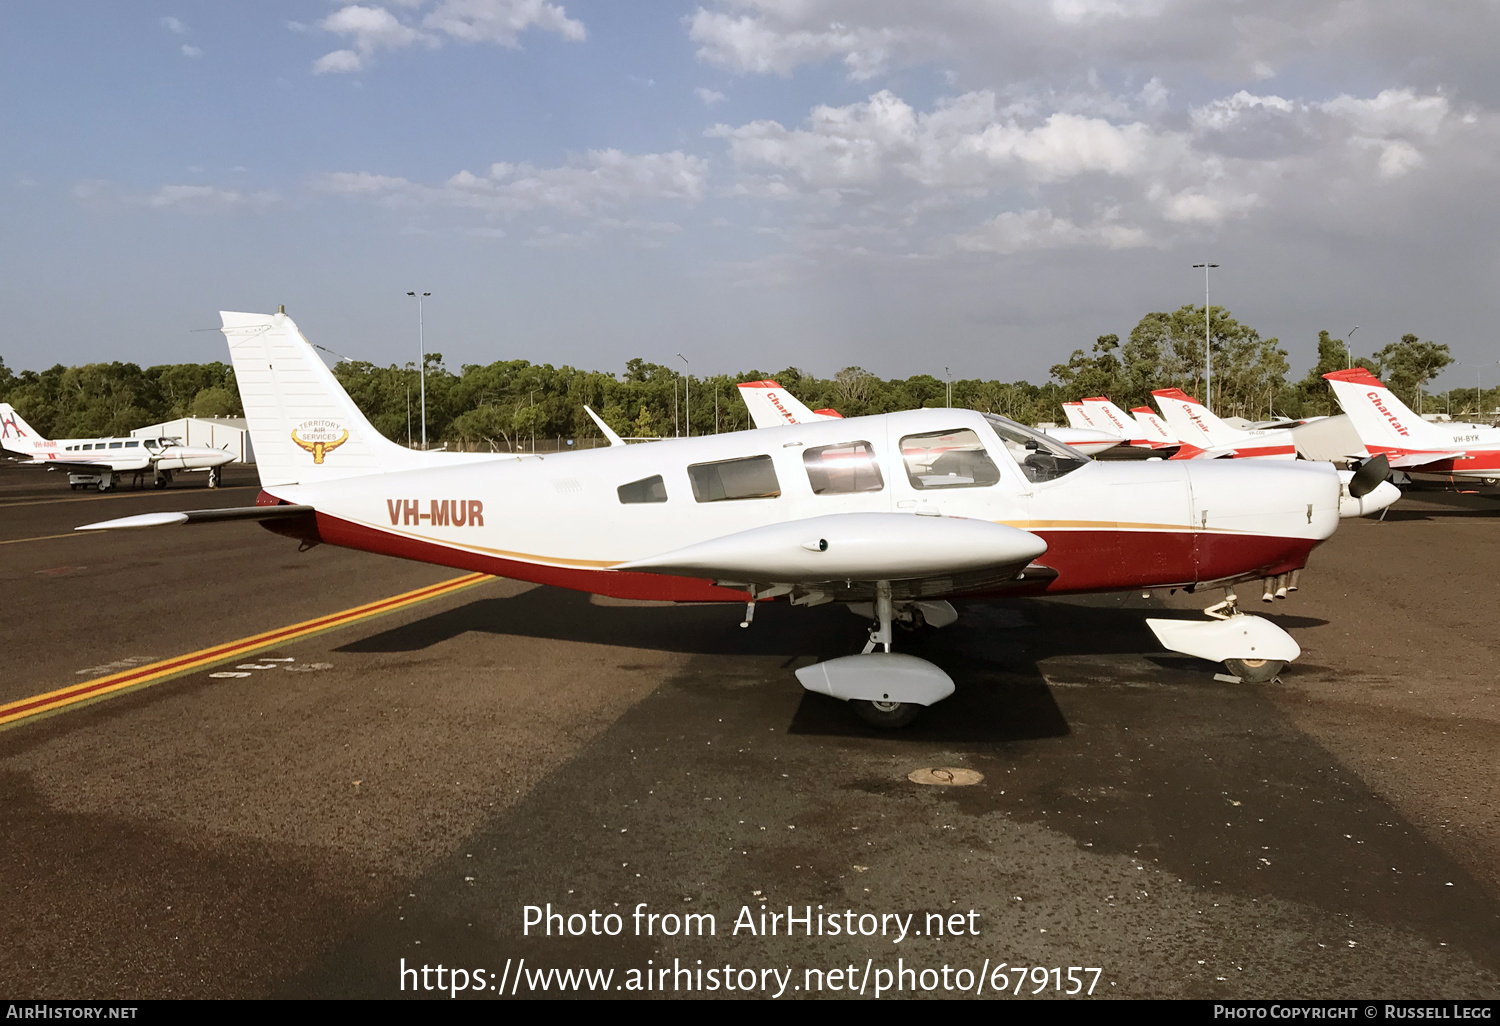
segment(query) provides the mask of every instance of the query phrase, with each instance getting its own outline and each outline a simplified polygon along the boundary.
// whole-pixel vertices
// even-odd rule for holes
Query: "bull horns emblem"
[[[327,454],[345,443],[349,437],[349,431],[345,428],[338,438],[322,438],[310,441],[306,440],[299,436],[295,428],[290,435],[292,439],[299,447],[312,454],[314,465],[322,465]],[[315,428],[310,433],[332,435],[331,430]],[[303,429],[310,425],[302,425]]]

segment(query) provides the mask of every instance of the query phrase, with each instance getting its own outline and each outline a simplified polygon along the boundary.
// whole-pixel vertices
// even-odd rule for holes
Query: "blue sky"
[[[683,352],[700,373],[797,365],[824,375],[854,363],[883,375],[927,372],[1034,380],[1100,333],[1125,333],[1144,312],[1202,300],[1198,260],[1220,261],[1214,300],[1290,349],[1296,375],[1308,364],[1317,330],[1359,328],[1354,348],[1367,352],[1409,330],[1454,346],[1457,384],[1500,357],[1488,329],[1495,320],[1497,87],[1486,49],[1498,26],[1496,4],[1474,0],[1418,17],[1401,3],[1018,0],[706,0],[696,3],[416,0],[352,5],[306,0],[280,3],[9,3],[0,8],[0,292],[10,312],[0,354],[12,368],[117,359],[146,363],[222,359],[216,310],[288,308],[312,340],[352,357],[397,363],[413,358],[415,313],[404,291],[428,288],[428,342],[452,364],[519,358],[617,371],[633,355],[664,362]]]

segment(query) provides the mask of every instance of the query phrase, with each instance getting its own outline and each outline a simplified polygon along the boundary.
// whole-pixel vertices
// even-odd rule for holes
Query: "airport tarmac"
[[[532,995],[537,970],[614,969],[606,994],[648,979],[681,996],[711,968],[754,996],[847,996],[916,969],[904,991],[956,997],[945,985],[1014,989],[1019,968],[1098,968],[1095,997],[1500,997],[1500,657],[1493,598],[1500,555],[1500,491],[1413,490],[1382,522],[1349,521],[1313,557],[1299,593],[1264,610],[1296,636],[1305,654],[1273,685],[1217,682],[1218,667],[1161,651],[1141,621],[1151,611],[1201,609],[1219,595],[1120,595],[965,604],[958,624],[898,643],[949,670],[960,690],[905,732],[863,728],[840,703],[802,692],[792,668],[859,649],[865,625],[841,608],[762,608],[751,630],[738,629],[743,607],[630,604],[321,546],[307,550],[249,523],[76,536],[74,525],[139,512],[251,503],[254,472],[235,467],[216,493],[190,474],[165,491],[70,492],[57,475],[0,467],[0,578],[7,592],[0,707],[61,690],[65,705],[0,729],[0,869],[8,883],[0,977],[14,998],[408,996],[437,981],[400,968],[462,968],[475,996]],[[622,917],[620,936],[522,936],[525,906]],[[855,926],[913,914],[906,937],[784,934],[786,907]],[[160,662],[292,626],[279,642],[172,676]],[[974,786],[922,786],[907,775],[931,767],[981,772]],[[661,936],[687,913],[714,915],[714,936]],[[141,684],[99,697],[84,686],[133,672]],[[761,913],[783,913],[776,937],[760,934]],[[1241,604],[1259,613],[1258,589],[1244,587]],[[652,935],[638,935],[633,914],[641,904]],[[955,936],[930,935],[935,914]]]

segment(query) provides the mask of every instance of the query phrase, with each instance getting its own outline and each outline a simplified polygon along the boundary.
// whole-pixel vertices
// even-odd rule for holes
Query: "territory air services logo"
[[[345,443],[349,437],[349,432],[333,420],[310,420],[298,425],[291,433],[291,438],[298,446],[312,454],[314,465],[323,465],[326,455]]]

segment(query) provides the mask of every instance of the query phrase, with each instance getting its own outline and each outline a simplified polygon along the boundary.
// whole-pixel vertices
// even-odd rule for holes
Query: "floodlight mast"
[[[1205,263],[1191,265],[1195,268],[1203,268],[1205,272],[1205,389],[1204,404],[1211,410],[1213,406],[1213,401],[1211,383],[1211,334],[1210,330],[1211,316],[1209,302],[1209,269],[1220,267],[1219,263]]]
[[[690,385],[690,362],[680,352],[677,355],[689,369],[684,379],[684,421],[685,435],[691,438],[690,403],[689,389]]]
[[[418,299],[419,313],[419,367],[421,400],[420,405],[422,449],[427,450],[427,423],[425,409],[425,344],[422,305],[423,299],[431,296],[430,292],[407,291],[407,295]]]

